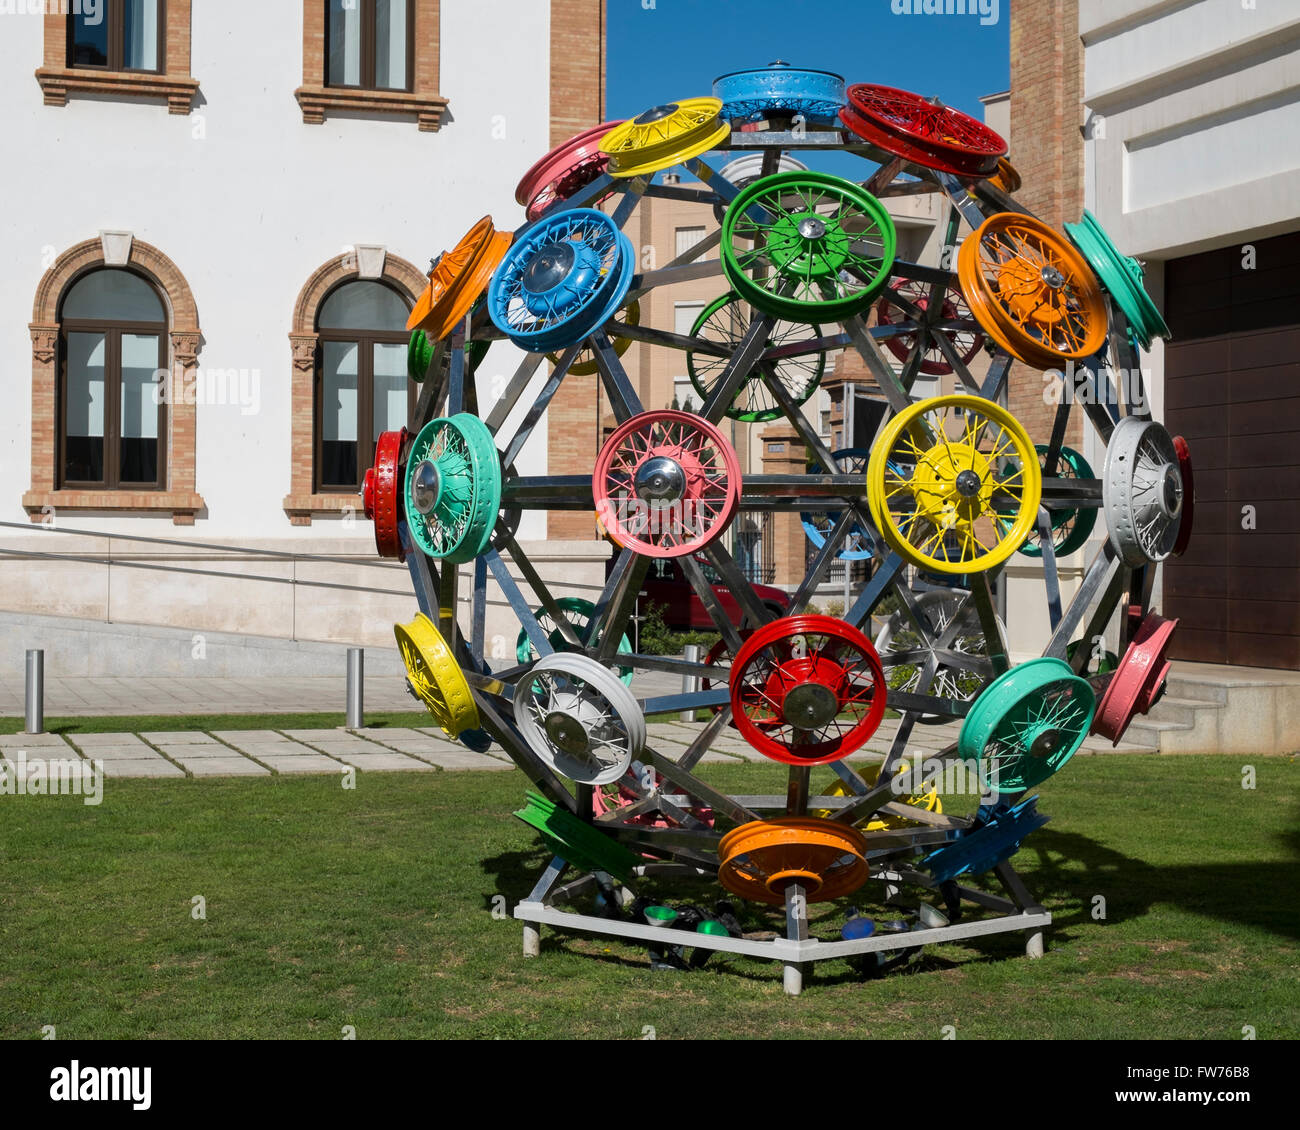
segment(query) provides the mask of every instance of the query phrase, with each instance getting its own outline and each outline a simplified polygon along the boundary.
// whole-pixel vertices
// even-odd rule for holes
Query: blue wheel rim
[[[827,534],[841,516],[839,511],[822,512],[800,512],[801,524],[810,543],[818,550],[824,547]],[[835,560],[850,561],[869,560],[873,555],[869,542],[860,524],[854,524],[846,538],[846,542],[853,542],[856,534],[857,548],[842,548],[835,555]],[[850,448],[832,452],[832,458],[842,467],[841,460],[861,459],[864,475],[866,463],[870,456],[869,449]]]
[[[844,77],[830,72],[800,69],[775,64],[767,68],[734,72],[717,77],[713,84],[713,96],[723,101],[721,116],[731,121],[757,121],[772,116],[801,116],[808,119],[834,120],[840,108],[846,104]]]
[[[591,335],[612,316],[624,300],[630,286],[635,256],[630,242],[607,215],[594,209],[568,209],[538,221],[518,237],[495,273],[488,291],[488,310],[493,323],[516,345],[530,352],[549,352],[564,349]]]

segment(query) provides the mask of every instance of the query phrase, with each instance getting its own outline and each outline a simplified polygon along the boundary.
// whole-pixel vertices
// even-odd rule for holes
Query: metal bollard
[[[689,694],[698,692],[701,688],[701,676],[684,672],[682,679],[682,694]],[[702,657],[702,648],[697,645],[686,645],[683,654],[686,662],[699,663]],[[695,718],[695,710],[692,708],[681,712],[679,716],[682,721],[694,722]]]
[[[44,650],[26,650],[25,674],[26,678],[25,693],[25,732],[29,734],[44,734]]]
[[[348,729],[359,729],[364,727],[364,649],[354,647],[347,650],[346,725]]]

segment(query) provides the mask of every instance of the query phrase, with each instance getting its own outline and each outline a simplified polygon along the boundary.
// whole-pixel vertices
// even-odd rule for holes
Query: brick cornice
[[[406,92],[357,90],[319,86],[301,86],[294,93],[303,114],[304,124],[322,125],[330,111],[366,112],[381,115],[398,115],[415,116],[420,132],[436,132],[441,126],[448,104],[448,100],[440,96]]]
[[[148,100],[166,100],[170,114],[189,115],[199,87],[198,79],[122,72],[103,72],[70,68],[42,69],[35,72],[47,106],[64,106],[70,93],[125,95]]]
[[[204,509],[206,504],[199,494],[183,491],[71,490],[30,491],[23,494],[23,507],[29,511],[33,522],[41,521],[45,508],[52,510],[132,510],[148,512],[186,513],[191,514]]]

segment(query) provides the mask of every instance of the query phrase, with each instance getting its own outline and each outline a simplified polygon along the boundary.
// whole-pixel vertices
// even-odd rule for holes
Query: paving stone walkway
[[[361,772],[434,772],[442,770],[508,771],[515,766],[496,745],[486,753],[477,753],[449,740],[438,728],[416,728],[202,731],[20,735],[0,736],[0,758],[13,763],[21,750],[30,759],[101,763],[108,778],[265,777],[276,775],[337,774],[349,767]],[[703,724],[663,721],[648,724],[649,745],[674,761],[693,743]],[[701,760],[705,763],[739,763],[764,759],[731,728],[719,735]],[[956,741],[957,723],[914,728],[907,749],[932,754]],[[888,750],[898,722],[887,720],[866,747],[849,757],[850,762],[877,760]],[[1112,752],[1109,742],[1090,737],[1080,754]],[[1123,743],[1115,752],[1154,753],[1153,749]]]

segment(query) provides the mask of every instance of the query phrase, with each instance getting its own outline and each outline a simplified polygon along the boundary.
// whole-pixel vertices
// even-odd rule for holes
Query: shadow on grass
[[[1086,835],[1048,829],[1037,831],[1013,861],[1032,894],[1054,914],[1050,934],[1057,943],[1074,941],[1092,924],[1093,896],[1105,895],[1107,918],[1115,922],[1143,917],[1159,903],[1227,923],[1251,926],[1293,940],[1300,940],[1300,913],[1293,895],[1300,848],[1300,828],[1281,835],[1289,860],[1219,862],[1200,865],[1154,865],[1109,847]],[[897,976],[1024,959],[1024,933],[1017,932],[980,938],[971,954],[957,961],[928,950],[887,975]],[[510,903],[527,895],[552,856],[539,846],[535,851],[507,853],[484,861],[483,869],[496,877],[497,890]],[[645,969],[650,957],[644,947],[636,958],[616,951],[592,952],[607,939],[576,927],[570,931],[551,928],[543,933],[543,952],[580,954],[610,966]],[[660,880],[646,887],[648,893],[674,905],[686,902],[708,905],[717,897],[730,898],[722,888],[693,884],[672,888]],[[771,980],[770,962],[715,954],[704,968],[760,983]],[[852,983],[863,979],[856,971],[842,967],[818,968],[817,981],[828,985]],[[779,926],[776,920],[760,922],[761,908],[739,908],[746,929]],[[812,924],[814,934],[834,936],[837,914]],[[979,886],[997,890],[1001,885],[990,874],[975,882]],[[581,896],[572,905],[579,913],[593,913]],[[690,954],[690,935],[684,933],[681,946]],[[580,872],[569,870],[561,881],[577,878]],[[644,944],[624,939],[624,945],[638,949]]]
[[[1013,861],[1032,893],[1054,913],[1052,931],[1057,937],[1071,938],[1070,928],[1092,922],[1092,900],[1097,894],[1106,897],[1107,917],[1115,921],[1147,915],[1155,904],[1163,904],[1225,922],[1253,926],[1293,940],[1300,940],[1300,905],[1294,895],[1300,851],[1300,829],[1279,836],[1291,858],[1287,860],[1221,862],[1187,865],[1154,865],[1108,847],[1087,836],[1048,828],[1037,831]]]

